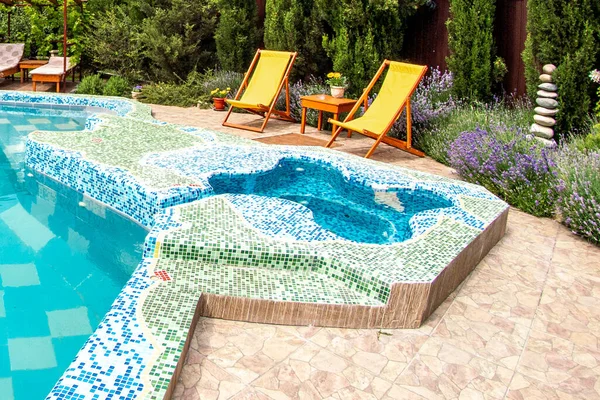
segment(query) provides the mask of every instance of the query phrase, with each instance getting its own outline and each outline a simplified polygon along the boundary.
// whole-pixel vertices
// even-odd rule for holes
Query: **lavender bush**
[[[466,180],[483,186],[512,205],[535,216],[551,216],[554,212],[557,195],[556,190],[556,178],[555,163],[552,157],[555,151],[538,144],[535,140],[526,136],[521,130],[500,125],[488,130],[478,128],[474,130],[463,132],[450,146],[448,153],[448,159],[451,166]]]
[[[531,123],[532,117],[532,107],[527,100],[510,100],[497,99],[487,104],[481,103],[461,104],[433,121],[433,127],[416,136],[417,144],[427,155],[444,164],[448,165],[448,146],[460,136],[464,131],[471,131],[478,127],[485,130],[493,130],[498,126],[510,126],[513,131],[519,129],[525,132]]]
[[[563,219],[563,223],[574,233],[582,236],[596,244],[600,244],[600,173],[600,151],[588,151],[580,152],[575,144],[568,144],[561,147],[558,153],[557,161],[558,187],[559,196],[557,201],[559,216]]]
[[[437,66],[428,73],[423,79],[415,91],[411,99],[412,132],[416,137],[426,130],[432,127],[435,121],[451,113],[460,104],[451,96],[451,91],[453,84],[453,74],[447,71],[442,72]],[[406,136],[406,111],[403,111],[400,118],[394,125],[389,135],[404,139]]]
[[[304,96],[318,94],[324,94],[329,92],[329,87],[320,80],[311,76],[307,81],[299,81],[291,85],[290,86],[290,108],[292,117],[300,123],[302,110],[300,97]],[[318,118],[318,111],[311,109],[307,110],[307,117],[306,124],[312,126],[317,126]],[[277,105],[278,109],[285,110],[285,92],[283,91],[278,99]],[[323,118],[324,124],[324,130],[328,116],[324,114]]]

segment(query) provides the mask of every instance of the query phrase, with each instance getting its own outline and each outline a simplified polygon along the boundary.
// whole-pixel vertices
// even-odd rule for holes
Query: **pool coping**
[[[173,389],[184,360],[194,326],[194,321],[201,316],[269,323],[285,324],[372,328],[418,327],[435,309],[462,281],[504,234],[509,206],[505,206],[479,234],[461,249],[454,259],[439,272],[436,278],[427,282],[409,282],[392,284],[387,303],[381,306],[342,305],[299,303],[247,298],[207,293],[196,293],[186,293],[191,297],[184,302],[188,308],[184,329],[178,342],[173,345],[177,349],[168,353],[170,364],[161,371],[166,374],[170,369],[174,374],[168,379],[163,375],[153,381],[150,368],[141,369],[141,374],[126,388],[119,387],[121,393],[130,393],[135,397],[160,398],[161,392],[167,399]],[[160,237],[170,230],[159,227],[160,223],[152,220],[157,211],[165,212],[178,204],[185,204],[202,191],[201,187],[184,189],[180,188],[163,190],[167,197],[160,197],[161,190],[155,191],[155,207],[144,211],[144,215],[133,215],[117,205],[116,209],[148,226],[154,225],[154,229],[148,236],[144,258],[123,290],[138,285],[143,288],[137,298],[136,314],[141,322],[146,321],[140,304],[145,304],[146,297],[151,290],[162,290],[169,285],[169,281],[158,280],[154,268],[155,257],[160,257]],[[31,98],[35,104],[56,101],[62,105],[71,101],[77,105],[93,106],[100,104],[115,111],[119,116],[142,121],[159,126],[169,125],[153,119],[148,106],[126,100],[83,96],[35,95]],[[28,155],[36,153],[38,158],[53,157],[92,169],[96,169],[95,173],[120,174],[118,179],[126,179],[127,173],[101,166],[87,160],[75,151],[60,149],[53,145],[43,144],[30,139],[27,143]],[[92,394],[82,386],[79,361],[86,361],[86,356],[78,355],[72,366],[68,369],[47,399],[64,398],[65,394],[81,393]],[[152,342],[156,336],[147,326],[139,328],[147,339],[149,351],[146,360],[158,360],[160,344]],[[334,158],[370,165],[379,164],[350,156],[338,154]],[[63,176],[61,182],[79,191],[86,192],[73,183],[72,177]],[[83,348],[91,341],[102,340],[102,323]],[[126,311],[114,307],[123,298],[120,294],[107,316]],[[93,131],[103,119],[95,116],[86,130]],[[203,133],[207,138],[215,134],[192,128],[180,128],[191,133]],[[328,151],[303,149],[299,151],[316,154],[322,158]],[[7,97],[22,101],[28,98],[26,94],[18,93]],[[41,168],[33,162],[34,169],[51,177],[51,171]],[[92,197],[112,206],[111,199],[103,198],[92,193]],[[419,299],[418,303],[409,305],[405,300],[410,297]],[[129,190],[136,190],[135,178],[129,185]],[[193,193],[186,199],[185,193]]]

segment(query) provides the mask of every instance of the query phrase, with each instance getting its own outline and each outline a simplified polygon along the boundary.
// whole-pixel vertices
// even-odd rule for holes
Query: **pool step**
[[[270,269],[211,263],[205,263],[194,260],[188,260],[158,259],[153,270],[156,276],[162,275],[160,271],[165,271],[171,280],[170,284],[177,286],[180,291],[193,291],[237,297],[278,301],[324,304],[335,304],[380,306],[384,304],[360,292],[353,290],[342,283],[324,274],[307,271],[296,271],[277,269]]]

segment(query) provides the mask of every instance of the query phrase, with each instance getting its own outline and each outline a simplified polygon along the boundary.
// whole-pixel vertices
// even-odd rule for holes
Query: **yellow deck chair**
[[[289,75],[297,54],[293,52],[272,51],[259,49],[256,53],[254,58],[234,99],[227,99],[226,102],[231,106],[222,124],[224,126],[250,130],[257,132],[263,132],[266,125],[272,114],[278,118],[293,122],[295,121],[291,116],[290,109],[289,86]],[[232,112],[234,107],[242,109],[260,115],[265,118],[260,128],[227,122]],[[275,110],[275,104],[284,86],[286,87],[286,111]]]
[[[347,129],[349,135],[354,131],[375,139],[375,143],[368,152],[364,158],[370,157],[378,145],[383,142],[423,158],[424,153],[412,147],[411,117],[410,98],[426,71],[428,67],[385,60],[359,100],[343,122],[330,119],[328,121],[337,127],[326,147],[330,147],[343,129]],[[395,122],[400,116],[405,105],[407,120],[407,139],[404,141],[386,136]],[[389,65],[388,72],[378,93],[371,106],[367,108],[367,102],[369,94],[385,70]],[[363,103],[366,109],[362,117],[353,119],[354,115]]]

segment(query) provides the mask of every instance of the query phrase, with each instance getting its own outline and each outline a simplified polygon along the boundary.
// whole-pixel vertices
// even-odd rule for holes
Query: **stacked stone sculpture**
[[[531,126],[530,131],[536,138],[546,145],[550,146],[555,144],[553,139],[554,133],[553,127],[556,123],[554,116],[558,113],[557,91],[557,87],[553,82],[552,74],[557,67],[551,64],[543,65],[543,74],[539,76],[541,83],[538,87],[535,111],[534,122]]]

